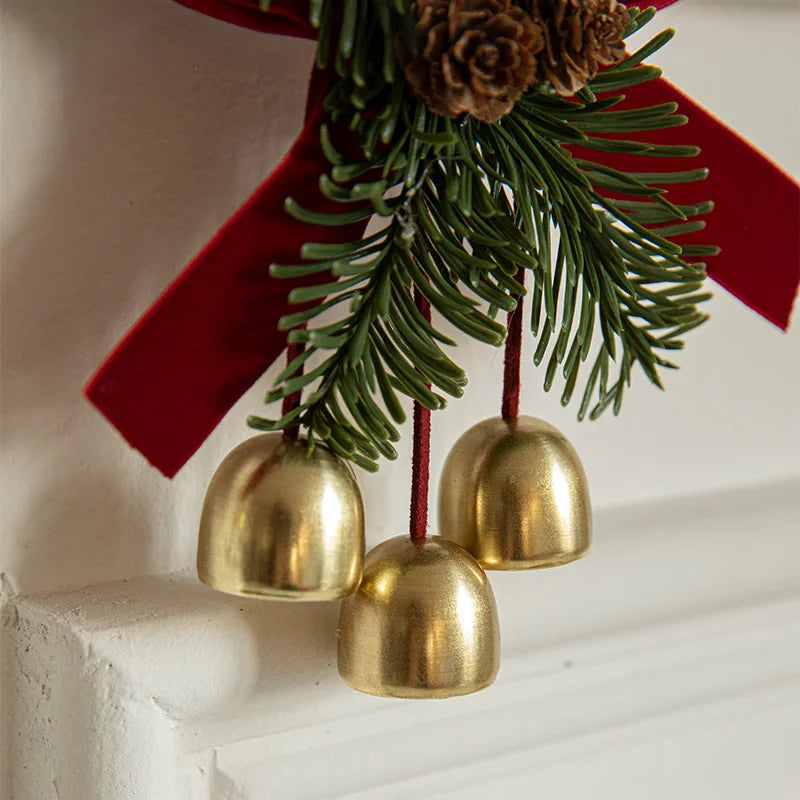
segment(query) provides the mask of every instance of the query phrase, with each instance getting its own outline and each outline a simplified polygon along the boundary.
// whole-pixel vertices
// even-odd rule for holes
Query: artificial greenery
[[[666,159],[696,156],[698,149],[603,137],[685,125],[673,103],[618,111],[625,89],[660,77],[660,70],[642,63],[671,39],[673,30],[665,30],[619,64],[601,73],[573,99],[562,98],[547,84],[537,84],[499,121],[489,126],[470,117],[447,120],[411,97],[394,49],[398,35],[414,47],[413,21],[408,0],[311,0],[311,22],[319,28],[318,67],[336,72],[325,106],[332,122],[347,123],[361,144],[358,160],[335,151],[324,125],[321,140],[332,170],[320,178],[321,192],[341,205],[341,214],[310,213],[289,197],[286,211],[310,225],[340,225],[376,217],[378,230],[357,241],[333,245],[308,243],[303,249],[304,264],[271,266],[272,276],[289,278],[319,274],[321,283],[291,291],[290,300],[308,306],[280,320],[290,342],[306,344],[306,349],[281,372],[266,399],[271,402],[303,389],[302,403],[278,421],[251,417],[249,425],[267,431],[300,425],[339,454],[373,471],[381,455],[393,459],[404,413],[398,393],[436,410],[463,393],[467,376],[446,351],[455,344],[435,322],[440,318],[480,341],[499,346],[507,331],[498,314],[513,309],[525,290],[516,278],[520,267],[529,273],[531,329],[537,340],[534,362],[544,364],[544,388],[549,391],[561,373],[563,405],[579,397],[578,416],[596,418],[609,407],[618,413],[635,364],[660,388],[660,368],[674,368],[668,352],[683,348],[682,336],[707,318],[697,307],[711,295],[704,292],[705,266],[696,260],[715,254],[715,247],[682,247],[676,240],[705,226],[698,217],[711,210],[712,203],[676,207],[667,198],[665,186],[703,180],[706,170],[624,174],[602,164],[602,153],[638,154]],[[633,9],[626,37],[650,23],[655,11]],[[415,307],[412,288],[420,291],[438,314],[431,325]],[[599,153],[597,161],[572,156],[569,144]],[[586,378],[576,394],[580,374]]]

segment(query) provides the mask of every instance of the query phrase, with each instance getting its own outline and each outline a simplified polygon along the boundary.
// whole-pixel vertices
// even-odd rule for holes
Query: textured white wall
[[[2,166],[3,492],[0,567],[16,590],[29,592],[182,568],[193,563],[196,525],[204,488],[220,458],[247,433],[245,414],[260,411],[266,377],[239,404],[174,482],[168,482],[143,462],[81,398],[81,387],[105,354],[195,252],[275,164],[299,127],[311,45],[240,30],[187,11],[168,0],[83,0],[64,4],[3,0]],[[541,374],[526,368],[523,409],[546,417],[569,433],[586,463],[597,508],[800,474],[798,418],[800,336],[784,336],[720,291],[711,307],[715,320],[695,335],[664,395],[638,380],[619,419],[580,424],[540,389]],[[783,88],[797,85],[797,14],[744,6],[721,13],[717,5],[688,0],[663,14],[663,23],[679,25],[680,36],[659,60],[674,80],[747,135],[793,174],[800,174],[797,102]],[[449,445],[467,425],[497,411],[501,353],[468,342],[459,353],[473,381],[465,399],[434,420],[434,469],[439,467]],[[399,461],[364,479],[370,543],[404,530],[408,485],[405,449]],[[758,203],[743,185],[742,202]]]

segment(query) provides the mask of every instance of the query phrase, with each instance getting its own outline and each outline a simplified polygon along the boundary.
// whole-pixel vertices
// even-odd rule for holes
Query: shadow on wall
[[[3,563],[20,592],[113,579],[168,568],[180,492],[132,453],[81,397],[82,387],[104,355],[185,262],[276,161],[291,134],[294,119],[280,119],[272,107],[284,104],[302,114],[301,76],[287,80],[267,97],[262,88],[281,66],[298,61],[298,43],[244,31],[204,17],[167,0],[84,0],[66,5],[6,0],[4,7],[8,101],[5,105],[3,287],[3,450],[6,461]]]

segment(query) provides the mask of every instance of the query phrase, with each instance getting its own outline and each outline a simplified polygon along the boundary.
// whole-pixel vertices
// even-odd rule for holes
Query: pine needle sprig
[[[618,414],[635,365],[659,388],[662,370],[676,368],[667,356],[683,347],[683,336],[706,320],[703,259],[716,253],[714,247],[682,246],[679,238],[702,229],[713,204],[675,205],[668,199],[668,186],[703,181],[706,170],[623,173],[601,162],[603,152],[674,159],[697,156],[697,148],[637,141],[637,133],[678,127],[687,121],[672,103],[620,110],[624,90],[659,77],[660,69],[642,63],[673,38],[671,29],[660,33],[620,63],[600,74],[574,99],[561,98],[546,83],[535,86],[518,101],[511,113],[490,126],[470,118],[441,118],[411,96],[394,53],[397,37],[414,46],[409,0],[311,0],[311,20],[320,27],[319,66],[334,69],[338,77],[325,103],[332,121],[348,124],[361,145],[357,161],[336,151],[324,125],[321,142],[332,169],[320,179],[320,190],[343,209],[337,214],[314,214],[287,198],[286,212],[310,225],[342,225],[372,218],[375,232],[358,241],[334,245],[308,243],[300,265],[271,265],[273,277],[320,276],[320,283],[291,291],[290,300],[306,307],[280,320],[290,342],[306,344],[306,350],[280,373],[266,399],[270,403],[304,389],[301,404],[280,419],[249,418],[252,427],[275,431],[299,424],[340,455],[372,471],[381,457],[394,458],[404,413],[401,395],[438,410],[463,393],[467,375],[448,353],[455,344],[436,321],[428,323],[413,304],[414,287],[426,297],[439,318],[481,342],[500,346],[507,331],[496,315],[514,308],[525,291],[515,277],[521,267],[531,273],[530,328],[537,341],[533,361],[544,366],[544,389],[563,381],[561,403],[571,403],[581,374],[585,375],[577,416],[595,419],[610,407]],[[654,10],[631,9],[630,35],[653,19]]]

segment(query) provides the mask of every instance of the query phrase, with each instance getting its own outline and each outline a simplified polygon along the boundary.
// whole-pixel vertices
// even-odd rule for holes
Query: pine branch
[[[409,0],[344,0],[337,41],[332,41],[338,20],[333,0],[311,0],[311,21],[320,27],[319,65],[334,69],[339,78],[325,102],[332,120],[347,123],[361,141],[361,160],[348,159],[335,150],[323,126],[321,143],[332,168],[319,182],[324,195],[342,206],[340,214],[313,214],[288,198],[286,211],[311,225],[341,225],[375,216],[378,231],[357,242],[340,245],[307,244],[303,250],[304,264],[270,267],[274,277],[320,276],[320,283],[291,292],[290,301],[312,305],[280,320],[291,342],[306,342],[308,349],[281,372],[266,399],[270,403],[304,388],[302,404],[280,420],[250,417],[250,425],[267,431],[300,424],[339,454],[372,471],[381,456],[393,458],[404,414],[400,394],[436,410],[462,394],[467,376],[445,351],[455,343],[419,314],[411,290],[418,288],[441,318],[476,339],[497,346],[504,340],[505,328],[494,316],[513,308],[525,290],[514,278],[520,267],[532,272],[531,329],[538,340],[533,362],[544,365],[544,388],[550,390],[561,373],[563,405],[572,401],[583,366],[588,363],[577,416],[595,419],[610,406],[618,414],[635,364],[660,388],[662,370],[676,367],[666,356],[683,347],[683,336],[707,318],[698,308],[710,296],[703,290],[704,264],[689,262],[715,254],[715,247],[683,247],[675,240],[702,229],[712,203],[678,206],[669,201],[666,186],[703,181],[706,170],[624,174],[596,160],[573,157],[567,146],[576,145],[587,151],[673,158],[696,156],[696,148],[637,142],[636,133],[685,125],[674,104],[619,110],[623,90],[658,77],[661,70],[642,63],[671,39],[673,30],[660,33],[624,61],[601,74],[573,100],[560,97],[546,84],[537,85],[518,102],[512,112],[493,125],[439,117],[410,96],[393,51],[397,36],[413,47]],[[650,22],[654,11],[631,9],[631,34]]]

